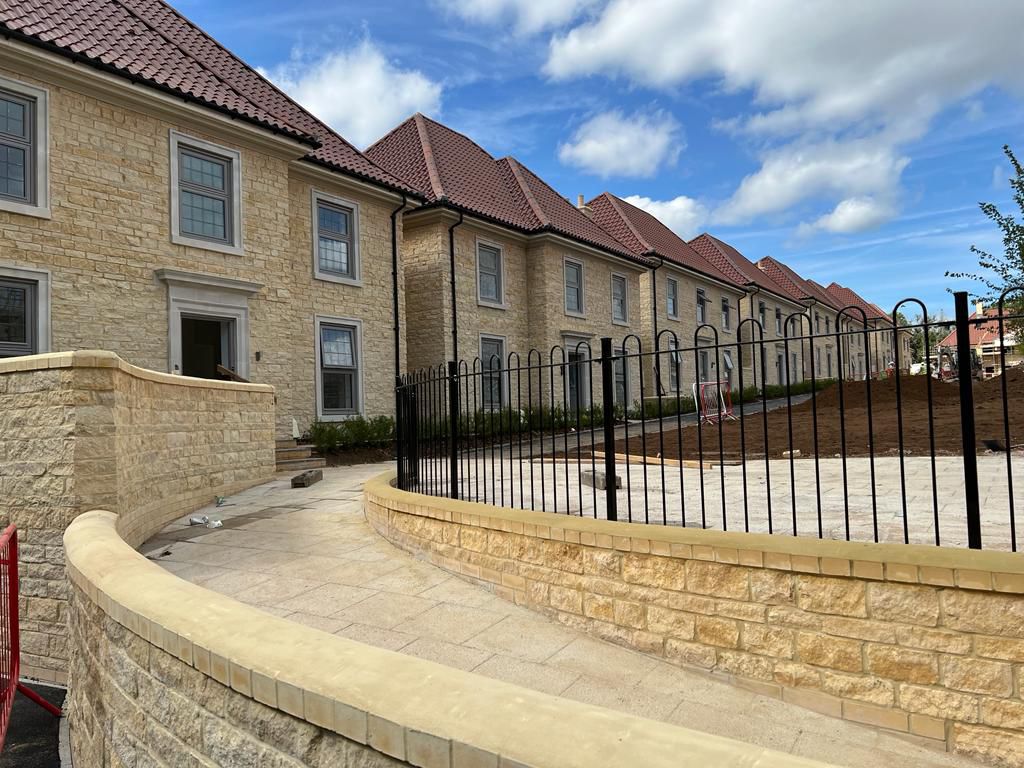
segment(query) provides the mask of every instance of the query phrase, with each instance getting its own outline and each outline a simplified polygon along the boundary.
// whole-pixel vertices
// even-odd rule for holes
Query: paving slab
[[[551,694],[855,768],[896,765],[928,768],[975,767],[980,764],[900,737],[822,715],[736,687],[711,676],[605,642],[499,598],[485,588],[460,579],[383,541],[365,522],[360,495],[363,482],[392,467],[380,464],[325,469],[323,481],[309,488],[290,489],[288,475],[234,496],[222,507],[211,506],[198,512],[222,518],[225,528],[188,527],[188,516],[175,521],[139,549],[176,575],[307,626],[371,645],[404,653]]]

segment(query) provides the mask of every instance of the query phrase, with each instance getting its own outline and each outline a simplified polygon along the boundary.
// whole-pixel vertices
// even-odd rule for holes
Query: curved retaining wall
[[[195,379],[133,367],[109,351],[79,351],[0,360],[0,522],[14,522],[20,530],[22,674],[61,683],[67,682],[67,593],[62,535],[73,519],[87,509],[104,508],[120,514],[119,528],[133,546],[186,512],[271,477],[274,470],[274,391],[270,386]]]
[[[118,517],[96,510],[73,521],[64,538],[71,589],[70,618],[74,651],[69,711],[74,760],[84,766],[118,765],[258,766],[262,768],[371,768],[406,765],[434,768],[618,768],[632,766],[675,768],[684,755],[688,764],[720,768],[823,768],[823,764],[527,690],[409,656],[370,647],[282,619],[181,580],[135,552],[118,534]]]
[[[683,664],[722,674],[747,687],[830,715],[944,742],[949,749],[1004,766],[1024,765],[1024,555],[906,545],[884,545],[630,524],[511,509],[402,492],[393,487],[393,472],[366,485],[366,518],[380,534],[402,548],[426,556],[437,565],[491,587],[499,595],[605,639]]]

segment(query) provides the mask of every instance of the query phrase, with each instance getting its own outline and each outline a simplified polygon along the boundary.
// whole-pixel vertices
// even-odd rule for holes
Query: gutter
[[[448,227],[449,243],[449,254],[451,305],[452,329],[452,342],[453,346],[452,355],[452,360],[458,361],[458,322],[455,269],[456,265],[455,256],[455,251],[454,230],[464,223],[464,215],[460,209],[459,214],[459,220]]]
[[[397,216],[407,205],[407,196],[403,194],[401,204],[390,213],[391,222],[392,279],[394,362],[396,381],[401,374],[400,353],[400,317],[398,267],[399,259],[397,235]]]
[[[651,266],[650,270],[651,278],[652,316],[653,323],[654,359],[654,372],[658,397],[666,394],[661,378],[660,363],[660,356],[657,351],[659,333],[658,314],[659,309],[657,289],[656,273],[658,269],[664,265],[664,258],[655,252],[651,251],[643,255],[646,257],[659,259],[659,263]]]

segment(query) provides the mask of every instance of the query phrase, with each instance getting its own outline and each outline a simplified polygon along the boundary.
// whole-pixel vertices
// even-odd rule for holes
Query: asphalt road
[[[60,720],[20,693],[16,693],[5,745],[0,753],[0,768],[61,768],[58,749]],[[63,689],[46,686],[28,686],[45,699],[58,706],[62,706],[67,692]]]

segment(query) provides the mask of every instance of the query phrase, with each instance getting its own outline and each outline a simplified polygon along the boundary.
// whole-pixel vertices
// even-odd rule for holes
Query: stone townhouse
[[[277,387],[277,432],[290,436],[293,418],[303,430],[314,420],[393,413],[393,376],[403,360],[392,316],[403,279],[397,256],[403,204],[417,200],[415,190],[385,171],[166,4],[146,0],[15,0],[0,5],[0,314],[0,356],[95,348],[112,350],[134,365],[188,376],[241,378]]]
[[[543,372],[542,388],[534,380],[532,394],[573,410],[597,403],[600,392],[599,372],[584,361],[598,357],[601,337],[611,337],[620,351],[627,336],[642,333],[641,280],[651,264],[628,250],[512,156],[496,159],[468,137],[417,113],[365,150],[370,159],[417,190],[427,203],[405,213],[403,224],[410,370],[439,365],[449,360],[462,360],[482,371],[476,406],[488,409],[525,402],[528,374],[516,370],[518,365],[569,362],[567,381],[562,379],[562,369]],[[615,366],[616,403],[632,405],[640,401],[638,362]]]
[[[743,286],[747,294],[739,310],[742,320],[753,319],[760,327],[760,332],[753,323],[744,323],[745,332],[741,341],[745,341],[742,364],[749,373],[744,375],[744,379],[759,387],[765,384],[772,386],[785,384],[788,378],[795,383],[802,379],[803,363],[803,350],[801,345],[786,341],[786,337],[799,336],[799,321],[791,316],[804,313],[804,306],[790,296],[786,290],[734,247],[706,232],[688,242],[690,246],[705,259],[730,278],[735,284]],[[760,350],[761,360],[757,362],[755,350]],[[790,324],[787,334],[786,323]]]
[[[652,267],[641,276],[642,339],[646,349],[681,350],[678,354],[660,354],[645,359],[645,396],[691,395],[696,381],[727,381],[733,389],[740,386],[739,362],[742,356],[737,340],[744,290],[651,214],[609,193],[605,192],[588,202],[583,209],[590,212],[594,220],[633,253],[652,261]],[[746,387],[752,384],[750,371],[744,371],[743,383]]]
[[[836,299],[844,316],[850,317],[848,337],[855,346],[844,354],[844,359],[849,361],[851,375],[857,378],[876,377],[891,367],[895,366],[894,340],[897,335],[890,317],[851,289],[832,282],[825,290]],[[909,332],[903,331],[898,333],[906,351],[900,351],[901,369],[908,369],[910,360],[909,349]],[[870,330],[864,334],[865,327]]]
[[[787,265],[771,257],[764,257],[756,264],[793,298],[805,307],[805,318],[795,330],[798,335],[811,338],[803,344],[805,355],[802,374],[805,378],[813,377],[817,380],[838,378],[840,374],[839,344],[844,340],[840,329],[849,323],[848,317],[838,317],[841,307],[835,297],[813,282],[802,277]]]

